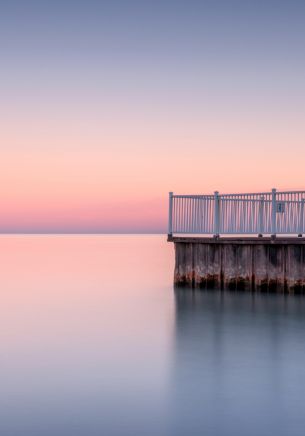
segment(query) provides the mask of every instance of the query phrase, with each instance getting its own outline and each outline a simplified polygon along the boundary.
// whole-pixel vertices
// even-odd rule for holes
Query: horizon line
[[[167,235],[167,232],[1,232],[0,230],[0,236],[7,235]]]

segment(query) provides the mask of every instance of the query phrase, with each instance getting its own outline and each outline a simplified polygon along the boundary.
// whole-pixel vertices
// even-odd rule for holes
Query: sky
[[[169,190],[182,194],[192,194],[266,191],[274,187],[280,189],[305,189],[304,169],[305,153],[305,1],[175,0],[138,1],[134,0],[51,0],[0,0],[0,232],[55,232],[158,233],[166,232]]]

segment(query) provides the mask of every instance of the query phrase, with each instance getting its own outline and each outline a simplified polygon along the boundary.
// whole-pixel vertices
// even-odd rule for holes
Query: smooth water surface
[[[268,295],[254,295],[249,293],[195,292],[185,289],[174,292],[172,285],[174,253],[172,244],[167,244],[165,236],[108,235],[0,236],[0,287],[1,291],[0,324],[1,345],[0,352],[0,436],[110,436],[265,435],[305,435],[305,299],[301,297]]]

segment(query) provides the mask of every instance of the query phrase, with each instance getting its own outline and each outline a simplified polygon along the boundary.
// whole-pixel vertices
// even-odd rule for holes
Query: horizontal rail
[[[305,191],[297,191],[277,192],[274,188],[271,192],[236,194],[220,194],[216,191],[213,195],[175,195],[170,192],[169,205],[169,219],[168,234],[213,234],[217,236],[221,234],[256,234],[260,235],[267,234],[296,234],[300,236],[305,232]]]

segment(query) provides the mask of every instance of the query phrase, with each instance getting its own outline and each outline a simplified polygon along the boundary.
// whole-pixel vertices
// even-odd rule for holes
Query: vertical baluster
[[[181,230],[181,198],[177,198],[177,206],[178,212],[177,210],[178,220],[178,230],[180,234]]]
[[[260,197],[259,206],[259,237],[262,237],[264,232],[263,218],[264,206],[264,197],[262,196]]]
[[[172,236],[172,229],[173,211],[173,192],[169,192],[169,208],[168,225],[168,235],[171,236]]]
[[[188,227],[189,215],[188,198],[189,197],[185,197],[185,233],[188,233]]]
[[[184,230],[184,199],[182,196],[180,199],[180,217],[181,223],[180,228],[182,234]]]
[[[219,193],[220,192],[216,191],[214,193],[214,237],[219,237]]]
[[[271,214],[272,218],[271,223],[271,232],[273,237],[276,237],[276,231],[277,233],[276,224],[276,190],[274,187],[272,190],[272,203]]]
[[[304,206],[305,200],[303,197],[300,202],[300,210],[299,227],[299,232],[298,237],[302,237],[302,235],[304,231]]]

